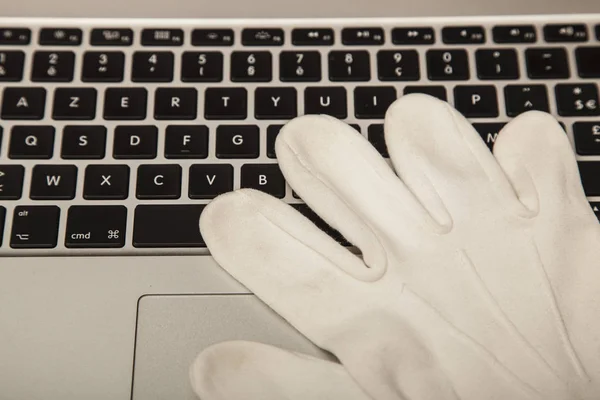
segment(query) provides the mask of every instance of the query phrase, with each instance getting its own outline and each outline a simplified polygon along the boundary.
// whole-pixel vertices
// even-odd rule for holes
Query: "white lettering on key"
[[[141,138],[140,137],[136,135],[132,135],[130,138],[130,145],[132,146],[136,146],[140,144],[141,140]]]
[[[71,101],[69,105],[70,108],[79,108],[79,104],[80,98],[75,96],[74,97],[70,97]]]
[[[281,99],[281,97],[271,97],[271,99],[273,102],[274,107],[278,107],[278,104]]]
[[[121,100],[121,108],[128,108],[129,106],[129,97],[122,97]]]
[[[235,135],[234,137],[233,135],[232,141],[234,145],[239,145],[243,144],[243,136],[241,135]]]
[[[207,180],[209,184],[210,185],[212,186],[216,178],[216,175],[214,175],[210,176],[206,175]]]
[[[28,108],[29,106],[28,102],[26,98],[27,97],[21,97],[18,101],[16,106],[19,107],[24,107]]]
[[[330,106],[331,100],[330,96],[326,96],[326,100],[327,98],[326,102],[325,99],[322,95],[320,98],[320,104],[322,107],[326,107]]]
[[[105,186],[103,185],[111,186],[111,182],[110,181],[111,175],[104,176],[106,175],[101,175],[102,179],[100,186]]]
[[[259,180],[258,184],[262,186],[268,184],[266,175],[259,175]]]
[[[479,102],[481,101],[481,96],[478,94],[473,94],[471,97],[471,101],[473,105],[475,105]]]
[[[162,175],[156,175],[154,179],[154,184],[158,186],[160,186],[164,185],[164,180],[163,182],[164,176]]]
[[[373,96],[373,106],[377,106],[377,97],[375,96]]]
[[[87,146],[88,144],[88,139],[86,135],[83,135],[79,137],[79,146],[82,147]]]
[[[46,176],[47,186],[58,186],[60,183],[61,177],[60,175],[56,176],[57,175],[50,176],[48,175]]]
[[[226,107],[228,107],[228,102],[230,98],[231,97],[222,97],[223,102],[223,106]]]
[[[28,146],[37,146],[38,141],[36,136],[30,135],[25,138],[25,144]]]
[[[172,97],[171,102],[171,108],[179,108],[180,106],[180,98],[178,97]]]
[[[189,135],[184,135],[183,138],[183,145],[186,146],[191,140],[191,136]]]

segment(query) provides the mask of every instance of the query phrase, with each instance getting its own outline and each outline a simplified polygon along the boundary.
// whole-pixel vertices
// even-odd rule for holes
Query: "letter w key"
[[[69,200],[74,198],[77,178],[77,168],[73,165],[36,165],[33,169],[31,187],[30,198],[34,200]]]

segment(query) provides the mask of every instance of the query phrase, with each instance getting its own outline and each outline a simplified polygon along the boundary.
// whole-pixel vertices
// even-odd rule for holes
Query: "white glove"
[[[240,342],[219,344],[204,351],[191,368],[192,385],[202,400],[274,399],[429,400],[563,400],[600,399],[600,226],[584,195],[570,143],[558,123],[547,114],[532,111],[515,119],[499,133],[492,155],[468,121],[446,103],[424,95],[408,95],[395,102],[388,110],[385,121],[385,138],[396,174],[362,136],[346,124],[326,116],[303,116],[285,125],[276,143],[277,156],[286,180],[312,209],[362,251],[362,259],[336,243],[288,205],[258,191],[243,190],[221,196],[206,207],[199,222],[203,236],[217,262],[318,346],[335,354],[341,365],[262,345]]]

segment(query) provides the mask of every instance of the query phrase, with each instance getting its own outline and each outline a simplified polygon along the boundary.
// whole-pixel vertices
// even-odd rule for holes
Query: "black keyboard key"
[[[284,43],[284,30],[277,28],[247,28],[242,31],[242,44],[246,46],[282,46]]]
[[[305,89],[304,97],[305,103],[305,114],[326,114],[341,119],[345,119],[347,116],[347,100],[346,89],[343,87],[309,87]]]
[[[321,80],[321,57],[319,52],[315,51],[284,51],[280,53],[279,63],[280,61],[280,80],[287,82],[317,82]]]
[[[499,133],[507,123],[474,123],[473,126],[490,150],[492,150],[495,142]]]
[[[135,52],[133,55],[133,60],[131,80],[134,82],[170,82],[173,80],[174,62],[174,56],[172,52]]]
[[[437,98],[443,101],[447,101],[447,97],[446,88],[442,86],[406,86],[404,89],[404,93],[405,95],[409,94],[416,93],[426,94]]]
[[[415,81],[420,79],[419,57],[417,51],[413,50],[398,50],[396,51],[379,51],[377,54],[378,72],[378,76],[381,81]]]
[[[191,41],[193,46],[229,46],[233,45],[234,41],[234,33],[232,29],[196,29],[192,31],[192,37]]]
[[[241,188],[249,188],[259,190],[278,198],[282,198],[285,197],[285,181],[278,165],[276,164],[246,164],[241,167]]]
[[[90,40],[90,44],[94,46],[130,46],[133,44],[134,34],[132,30],[128,28],[98,28],[91,31]]]
[[[61,156],[64,159],[102,159],[105,155],[107,129],[103,126],[91,126],[87,125],[73,126],[65,126],[63,130]]]
[[[145,29],[142,31],[141,40],[142,45],[147,46],[182,46],[184,42],[184,33],[182,29],[165,29],[161,28],[159,29]]]
[[[311,209],[305,204],[292,204],[291,206],[301,213],[302,215],[315,224],[316,228],[317,227],[344,246],[350,246],[350,243],[344,238],[340,232],[334,229],[329,225],[321,218]]]
[[[31,40],[31,30],[26,28],[0,28],[0,45],[28,45]]]
[[[30,196],[31,200],[72,200],[75,196],[77,177],[77,167],[73,165],[37,165],[33,168],[31,181]]]
[[[157,88],[155,94],[154,117],[157,120],[188,120],[195,119],[197,115],[197,107],[198,93],[195,88]]]
[[[283,125],[270,125],[267,129],[267,156],[272,159],[276,158],[275,143],[278,135]]]
[[[505,43],[509,44],[518,43],[535,43],[537,40],[536,28],[532,25],[507,25],[503,26],[497,26],[493,28],[492,32],[495,43]]]
[[[600,78],[600,46],[596,47],[580,47],[575,50],[576,61],[577,65],[578,72],[580,77],[585,78]]]
[[[391,86],[387,86],[385,87],[356,87],[354,90],[354,106],[356,118],[363,119],[377,119],[384,118],[388,107],[396,100],[397,96],[395,88]]]
[[[468,56],[466,50],[430,50],[426,53],[428,76],[430,80],[468,80],[470,76]]]
[[[71,82],[73,79],[74,66],[75,60],[75,53],[68,51],[59,51],[55,52],[43,51],[34,52],[31,80],[39,82]]]
[[[477,72],[479,79],[485,80],[492,79],[519,79],[519,68],[517,54],[514,49],[482,49],[476,51],[476,60]]]
[[[383,45],[385,40],[383,28],[371,27],[366,27],[364,28],[344,28],[342,31],[342,43],[345,45]]]
[[[53,119],[58,120],[91,120],[95,118],[96,112],[96,107],[97,93],[95,88],[57,88],[54,93],[53,110]]]
[[[265,87],[255,89],[255,119],[291,119],[297,116],[297,93],[295,88],[291,87]]]
[[[89,200],[122,200],[128,198],[130,169],[128,165],[121,165],[112,164],[108,165],[90,165],[86,167],[85,174],[83,194],[84,199]]]
[[[514,117],[524,112],[532,110],[536,110],[545,112],[549,112],[548,96],[546,86],[542,85],[509,85],[504,88],[505,103],[507,115],[510,117]]]
[[[12,126],[9,148],[9,157],[12,159],[48,159],[52,158],[53,154],[55,130],[53,126]]]
[[[207,88],[205,91],[204,106],[205,104],[205,119],[211,120],[226,119],[228,120],[233,119],[237,120],[242,119],[246,119],[247,115],[247,90],[244,88]]]
[[[581,155],[600,155],[600,121],[593,121],[589,122],[577,122],[573,124],[573,130],[576,152]]]
[[[596,25],[595,29],[596,33],[596,36],[597,40],[600,40],[600,24]]]
[[[549,24],[544,27],[544,36],[546,41],[551,43],[562,42],[584,42],[588,40],[587,27],[583,24]]]
[[[178,199],[181,195],[181,180],[182,170],[180,165],[158,164],[142,165],[138,166],[136,196],[139,199]]]
[[[77,46],[81,44],[82,40],[82,30],[77,28],[44,28],[40,30],[39,37],[39,44],[43,46],[45,45],[50,46]]]
[[[328,57],[329,75],[330,81],[366,81],[370,80],[371,73],[370,68],[370,59],[368,51],[331,51]]]
[[[2,101],[1,118],[7,120],[41,120],[44,116],[46,97],[46,89],[42,88],[12,87],[6,87],[3,92]]]
[[[424,45],[433,44],[435,41],[435,34],[433,29],[429,27],[409,27],[407,28],[394,28],[392,31],[392,43],[400,45]]]
[[[158,130],[156,126],[116,126],[114,133],[113,156],[116,159],[152,159],[156,157],[157,151],[157,144]]]
[[[272,56],[270,52],[262,51],[255,52],[233,52],[231,56],[231,80],[234,82],[268,82],[272,80]]]
[[[223,78],[223,54],[219,52],[185,52],[182,57],[181,76],[181,80],[184,82],[220,82]]]
[[[367,133],[369,142],[371,143],[376,150],[380,153],[382,157],[388,158],[389,156],[388,150],[386,145],[384,131],[384,124],[373,124],[369,125]]]
[[[57,243],[60,214],[60,208],[56,206],[18,206],[14,209],[10,244],[11,248],[21,249],[34,248],[55,248]]]
[[[333,45],[334,41],[334,34],[333,29],[327,28],[297,28],[292,31],[292,43],[297,46],[326,46]]]
[[[185,247],[206,247],[200,232],[199,225],[200,216],[205,205],[196,204],[198,205],[138,205],[135,210],[133,240],[133,246],[137,248],[162,248]]]
[[[190,199],[213,199],[219,195],[233,190],[233,167],[228,164],[195,164],[190,167],[189,190],[188,194]]]
[[[564,116],[596,116],[600,115],[598,89],[595,84],[559,84],[555,86],[555,92],[557,103],[557,110],[559,115]]]
[[[70,248],[122,248],[125,244],[127,220],[127,207],[119,205],[110,205],[108,206],[74,206],[70,207],[68,213],[65,240],[65,247]]]
[[[579,161],[578,164],[580,176],[586,196],[600,196],[600,163],[591,161]]]
[[[170,125],[166,128],[165,137],[165,158],[172,159],[203,159],[208,157],[208,140],[209,134],[208,127],[203,125]]]
[[[258,158],[259,154],[259,130],[258,126],[252,125],[221,125],[217,127],[216,136],[216,156],[219,158],[240,158],[247,159]]]
[[[104,109],[104,119],[109,120],[140,120],[145,119],[147,107],[147,90],[144,88],[109,88],[105,90]]]
[[[563,48],[543,48],[538,49],[527,49],[525,53],[528,76],[533,79],[564,79],[569,78],[570,74],[566,50]]]
[[[498,116],[498,100],[495,86],[456,86],[454,89],[454,94],[455,106],[466,118],[492,118]]]
[[[24,171],[24,167],[20,165],[0,165],[0,200],[17,200],[21,198],[23,185]],[[2,227],[0,224],[0,232],[2,231]]]
[[[23,71],[25,56],[22,51],[0,51],[0,82],[14,82],[21,81],[23,76]]]
[[[123,82],[125,57],[123,52],[113,51],[108,52],[86,52],[83,59],[82,78],[81,78],[83,82]]]
[[[485,31],[483,27],[479,26],[464,26],[462,27],[444,27],[442,30],[442,39],[444,43],[449,44],[478,44],[485,43]]]

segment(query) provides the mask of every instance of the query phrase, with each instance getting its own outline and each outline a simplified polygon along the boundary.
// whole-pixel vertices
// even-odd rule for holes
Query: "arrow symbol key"
[[[20,165],[0,165],[0,200],[16,200],[21,199],[24,171],[24,167]]]

